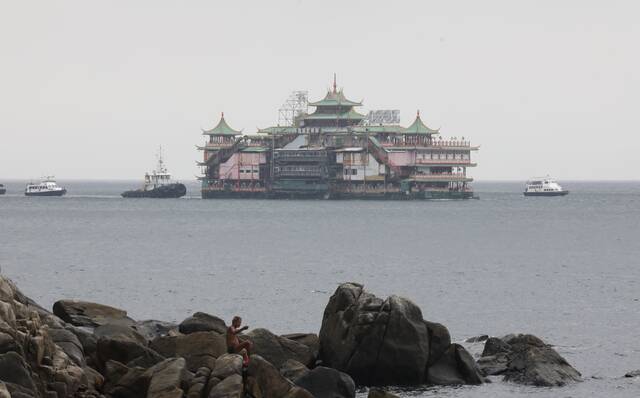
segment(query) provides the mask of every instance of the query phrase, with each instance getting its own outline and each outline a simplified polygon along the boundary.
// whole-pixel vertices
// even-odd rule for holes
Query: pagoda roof
[[[342,90],[338,91],[334,89],[327,92],[325,98],[319,101],[315,102],[311,102],[307,105],[319,107],[320,106],[362,106],[361,102],[352,101],[346,98]]]
[[[405,134],[438,134],[440,130],[434,130],[426,126],[421,120],[419,110],[416,116],[416,118],[412,124],[404,129],[403,132]]]
[[[323,113],[315,112],[304,117],[305,120],[321,120],[344,119],[350,119],[361,120],[365,118],[365,116],[352,109],[346,112],[338,113]]]
[[[241,131],[235,130],[228,125],[224,117],[224,111],[221,115],[221,119],[215,127],[209,130],[203,130],[203,135],[220,135],[233,136],[241,134]]]

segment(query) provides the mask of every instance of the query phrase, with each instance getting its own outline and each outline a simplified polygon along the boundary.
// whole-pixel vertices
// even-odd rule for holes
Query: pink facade
[[[258,153],[252,152],[240,152],[234,154],[225,162],[220,165],[220,178],[227,180],[258,180],[260,176],[259,170],[260,164],[266,164],[266,154],[263,152]]]
[[[390,151],[388,154],[389,163],[394,166],[410,166],[415,164],[415,151],[405,151],[399,152]]]

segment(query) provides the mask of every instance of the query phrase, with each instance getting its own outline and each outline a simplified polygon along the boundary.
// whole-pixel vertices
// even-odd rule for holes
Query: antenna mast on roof
[[[296,120],[299,116],[308,112],[308,91],[293,91],[289,96],[289,97],[279,110],[278,119],[278,126],[293,126]]]
[[[333,87],[333,92],[336,93],[337,93],[337,83],[336,74],[334,71]]]

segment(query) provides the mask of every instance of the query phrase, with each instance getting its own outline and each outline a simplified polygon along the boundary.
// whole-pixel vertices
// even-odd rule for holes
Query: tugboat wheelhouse
[[[300,115],[292,125],[269,127],[248,135],[229,126],[223,114],[216,127],[202,132],[208,139],[198,149],[203,151],[203,161],[198,163],[202,168],[202,198],[316,198],[339,199],[467,199],[475,197],[466,170],[477,165],[471,161],[471,153],[479,149],[464,138],[441,138],[439,130],[430,129],[422,120],[419,111],[410,126],[365,123],[365,116],[356,110],[362,103],[347,99],[342,90],[338,90],[334,81],[333,87],[322,100],[308,103],[316,111]]]

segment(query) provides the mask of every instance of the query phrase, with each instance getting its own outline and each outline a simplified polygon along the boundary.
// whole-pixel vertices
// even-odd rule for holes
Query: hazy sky
[[[640,2],[634,1],[234,1],[0,1],[0,178],[33,178],[54,173],[58,178],[137,179],[154,166],[155,151],[162,144],[169,169],[177,178],[190,179],[199,172],[194,162],[202,156],[194,147],[204,141],[200,129],[214,126],[223,110],[229,124],[248,133],[277,123],[278,109],[292,90],[309,90],[311,101],[323,97],[335,71],[347,97],[364,101],[363,113],[370,109],[401,109],[402,124],[410,124],[419,108],[424,121],[447,136],[465,136],[482,147],[475,157],[480,165],[470,173],[478,179],[521,179],[548,173],[562,179],[639,179],[637,161],[640,148]]]

